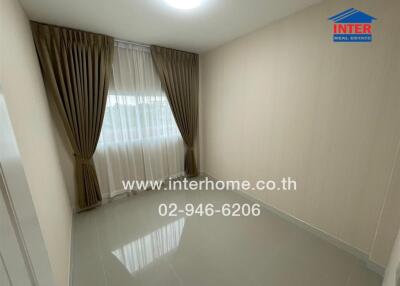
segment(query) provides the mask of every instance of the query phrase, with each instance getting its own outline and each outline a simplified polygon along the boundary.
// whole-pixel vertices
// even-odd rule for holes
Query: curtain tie
[[[76,162],[80,163],[81,164],[91,164],[91,158],[85,158],[80,156],[76,154],[73,154],[75,158]]]

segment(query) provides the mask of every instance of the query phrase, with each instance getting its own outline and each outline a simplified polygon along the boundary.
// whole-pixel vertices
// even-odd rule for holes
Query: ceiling
[[[177,49],[202,53],[266,25],[276,20],[294,13],[320,1],[321,0],[206,0],[197,8],[190,10],[178,10],[168,6],[164,0],[20,0],[29,18],[37,21],[100,33],[107,34],[115,38],[147,44],[155,44]]]

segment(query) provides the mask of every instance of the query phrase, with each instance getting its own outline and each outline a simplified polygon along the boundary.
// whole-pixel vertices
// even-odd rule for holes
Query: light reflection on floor
[[[163,226],[149,234],[127,244],[113,251],[112,252],[125,267],[132,274],[142,269],[159,258],[167,254],[178,247],[179,245],[185,222],[185,218],[180,218],[173,222]]]

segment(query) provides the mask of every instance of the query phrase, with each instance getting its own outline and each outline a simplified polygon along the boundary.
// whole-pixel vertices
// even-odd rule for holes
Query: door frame
[[[45,242],[43,238],[38,218],[25,173],[10,119],[5,100],[0,86],[0,186],[0,196],[3,197],[17,240],[20,249],[26,266],[27,271],[34,286],[54,286],[54,279]]]

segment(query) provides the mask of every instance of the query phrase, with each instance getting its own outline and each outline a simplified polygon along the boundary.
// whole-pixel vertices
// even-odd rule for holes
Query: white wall
[[[0,82],[3,90],[21,155],[28,182],[39,221],[48,252],[50,261],[57,286],[67,286],[69,282],[69,268],[71,236],[72,211],[70,205],[64,180],[62,174],[56,146],[53,121],[50,113],[28,20],[17,0],[0,0],[0,19],[1,23],[0,46],[1,67]]]
[[[395,212],[386,211],[393,208],[384,201],[391,193],[396,150],[400,139],[400,93],[399,89],[400,69],[400,20],[398,16],[400,0],[368,0],[364,1],[326,1],[211,51],[201,56],[200,135],[201,170],[219,179],[245,178],[254,181],[261,179],[278,179],[289,176],[297,180],[298,190],[294,192],[249,192],[253,196],[290,215],[294,216],[358,249],[382,266],[386,265],[394,238],[392,234],[396,226]],[[327,18],[351,7],[361,10],[378,18],[373,27],[374,39],[372,43],[333,43],[331,39],[332,25]],[[380,245],[373,248],[374,242]]]

